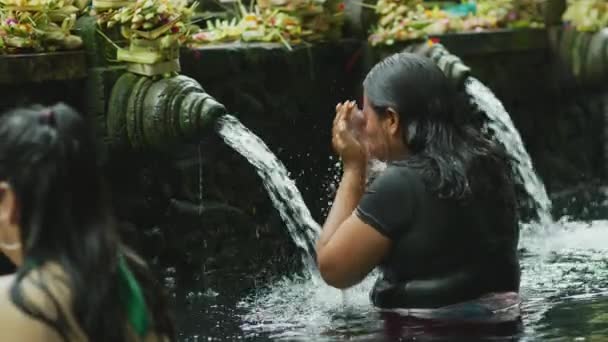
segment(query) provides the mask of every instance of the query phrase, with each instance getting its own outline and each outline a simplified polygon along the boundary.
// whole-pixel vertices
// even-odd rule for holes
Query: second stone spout
[[[107,130],[111,145],[115,147],[128,147],[139,150],[144,149],[164,150],[176,144],[195,142],[201,139],[211,129],[218,118],[226,113],[225,107],[204,91],[201,85],[193,79],[182,75],[158,80],[127,73],[120,77],[113,88],[109,103],[107,119]]]

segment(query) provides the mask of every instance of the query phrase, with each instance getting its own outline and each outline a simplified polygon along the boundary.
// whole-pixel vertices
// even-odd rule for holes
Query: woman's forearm
[[[351,215],[357,206],[363,194],[365,183],[365,168],[361,167],[345,167],[343,176],[338,188],[336,196],[329,214],[323,226],[321,235],[316,245],[317,254],[321,248],[326,245],[340,225]]]

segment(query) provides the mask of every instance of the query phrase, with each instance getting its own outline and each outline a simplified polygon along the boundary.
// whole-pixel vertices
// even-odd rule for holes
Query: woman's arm
[[[333,206],[323,228],[321,236],[317,243],[317,261],[320,272],[324,280],[330,285],[337,288],[345,288],[355,285],[364,279],[367,274],[377,266],[385,256],[390,248],[392,241],[364,222],[353,213],[362,196],[364,188],[364,172],[359,169],[346,169],[340,185]]]
[[[383,260],[390,249],[392,241],[354,215],[351,215],[339,226],[326,244],[317,250],[317,261],[320,272],[324,280],[331,286],[342,289],[350,287],[360,282]]]
[[[374,268],[379,264],[390,248],[391,241],[353,214],[363,195],[365,184],[367,157],[365,151],[348,130],[346,123],[354,106],[354,102],[336,106],[337,113],[333,129],[333,144],[336,151],[342,158],[344,171],[335,199],[316,246],[318,268],[323,278],[329,285],[339,288],[349,287],[359,282]]]
[[[334,201],[329,214],[323,226],[321,235],[316,245],[317,253],[325,246],[342,223],[353,213],[363,194],[365,181],[365,170],[359,167],[353,167],[345,170],[337,191]]]

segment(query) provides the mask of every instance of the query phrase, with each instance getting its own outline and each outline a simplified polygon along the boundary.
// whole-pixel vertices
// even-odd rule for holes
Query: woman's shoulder
[[[4,308],[6,304],[10,303],[10,289],[13,283],[15,278],[15,274],[10,274],[12,275],[8,275],[0,276],[0,311]]]
[[[13,308],[14,306],[10,298],[10,291],[15,278],[15,275],[5,275],[0,277],[0,325],[4,326],[8,326],[6,323],[8,318],[12,317],[14,314]]]
[[[61,313],[69,313],[70,301],[70,294],[64,274],[59,267],[51,264],[31,271],[20,280],[18,286],[20,296],[26,304],[48,317],[56,317]],[[0,277],[0,323],[3,327],[3,337],[6,332],[14,340],[27,340],[62,341],[61,337],[51,327],[39,320],[27,314],[13,301],[11,292],[15,285],[16,275]],[[71,317],[68,317],[72,324],[74,323]],[[4,327],[9,327],[6,331]]]
[[[25,313],[15,304],[11,298],[11,292],[16,279],[15,275],[9,275],[0,277],[0,326],[2,326],[2,335],[6,340],[23,341],[47,341],[52,342],[61,340],[60,336],[42,322],[35,319]],[[38,301],[40,297],[31,279],[25,278],[21,282],[24,296],[29,300]]]
[[[406,161],[396,161],[386,164],[382,171],[376,173],[375,179],[382,179],[381,182],[394,184],[400,187],[415,188],[420,188],[425,184],[420,170]]]
[[[374,175],[373,179],[370,179],[365,193],[366,195],[363,202],[374,205],[392,203],[400,207],[408,206],[408,203],[414,206],[416,201],[419,200],[425,191],[424,184],[422,178],[416,170],[406,164],[395,162],[389,163],[381,170]]]
[[[402,175],[409,177],[416,178],[421,178],[421,171],[413,162],[408,159],[399,160],[388,163],[386,169],[393,172],[397,172]]]
[[[0,289],[3,290],[6,288],[9,288],[13,281],[15,277],[15,275],[13,274],[8,274],[10,275],[6,275],[0,276]]]

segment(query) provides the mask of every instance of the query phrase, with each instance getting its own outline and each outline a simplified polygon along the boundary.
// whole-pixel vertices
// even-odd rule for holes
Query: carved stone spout
[[[409,52],[416,53],[429,58],[433,60],[455,86],[460,87],[463,85],[467,77],[469,77],[471,73],[471,69],[463,63],[459,57],[450,53],[442,44],[436,44],[430,45],[426,43],[420,44],[413,44],[407,47],[404,51]]]
[[[225,107],[204,91],[201,85],[193,79],[182,75],[174,77],[155,80],[151,78],[127,73],[120,77],[113,87],[108,106],[107,129],[110,146],[117,148],[123,148],[164,150],[176,144],[194,142],[199,140],[212,129],[216,119],[226,113]]]

